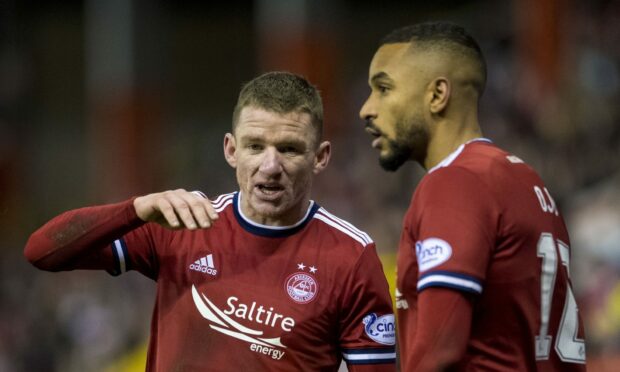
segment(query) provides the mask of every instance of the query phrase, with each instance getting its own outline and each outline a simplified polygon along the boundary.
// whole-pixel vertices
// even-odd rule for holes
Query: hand
[[[136,198],[133,203],[136,213],[141,220],[148,222],[154,222],[169,229],[181,229],[186,228],[192,230],[199,228],[209,228],[218,217],[217,213],[208,199],[201,196],[197,193],[189,192],[183,189],[178,189],[164,192],[150,194]]]

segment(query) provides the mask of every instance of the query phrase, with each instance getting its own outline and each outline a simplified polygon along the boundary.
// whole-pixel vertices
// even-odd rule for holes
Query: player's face
[[[227,134],[224,141],[225,156],[230,165],[236,169],[237,180],[242,193],[241,208],[246,217],[260,224],[286,226],[298,222],[304,215],[308,206],[313,176],[323,170],[327,165],[330,155],[330,145],[328,141],[317,145],[318,136],[311,122],[311,115],[301,112],[281,114],[250,106],[242,109],[234,134]]]
[[[429,139],[428,126],[423,114],[424,88],[420,74],[415,61],[411,59],[408,51],[409,43],[386,44],[377,51],[371,63],[369,71],[369,84],[372,92],[360,110],[360,117],[366,121],[366,131],[376,138],[371,145],[380,152],[379,159],[381,165],[385,170],[393,171],[397,169],[406,161],[411,159],[423,164]]]

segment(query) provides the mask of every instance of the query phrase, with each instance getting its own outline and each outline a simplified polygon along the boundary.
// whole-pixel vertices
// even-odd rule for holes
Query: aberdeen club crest
[[[318,291],[318,284],[312,275],[304,272],[297,272],[289,275],[285,282],[285,290],[292,300],[300,304],[305,304],[310,302],[315,298]]]

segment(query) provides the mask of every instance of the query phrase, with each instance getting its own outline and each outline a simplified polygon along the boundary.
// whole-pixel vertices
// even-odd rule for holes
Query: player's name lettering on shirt
[[[257,302],[252,302],[249,306],[243,303],[236,303],[240,300],[236,297],[232,296],[228,298],[227,303],[229,308],[223,312],[228,315],[233,315],[238,318],[250,320],[260,324],[264,324],[275,328],[278,323],[281,329],[287,332],[291,331],[295,325],[294,319],[275,312],[272,306],[267,310],[261,305],[257,306]],[[264,314],[263,318],[260,317]]]
[[[542,211],[549,213],[554,214],[556,216],[560,215],[554,200],[549,192],[546,187],[543,186],[542,189],[538,186],[534,185],[533,189],[539,201]],[[543,192],[544,189],[544,194]]]

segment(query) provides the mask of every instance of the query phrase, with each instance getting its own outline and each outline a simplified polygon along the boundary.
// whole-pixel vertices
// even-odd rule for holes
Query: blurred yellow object
[[[606,344],[611,343],[613,339],[617,336],[620,330],[620,283],[617,283],[608,295],[604,305],[592,311],[589,317],[591,324],[593,324],[591,332],[592,338],[598,342]]]
[[[395,310],[395,299],[396,277],[396,253],[390,253],[388,254],[381,254],[380,256],[383,266],[384,273],[387,279],[389,285],[390,295],[392,299],[392,305]]]
[[[611,325],[611,328],[615,331],[616,335],[619,329],[620,331],[620,282],[614,288],[609,297],[607,306],[607,310]]]
[[[144,372],[146,368],[146,357],[148,345],[148,341],[145,341],[144,343],[138,346],[117,360],[106,368],[105,367],[105,372]]]

